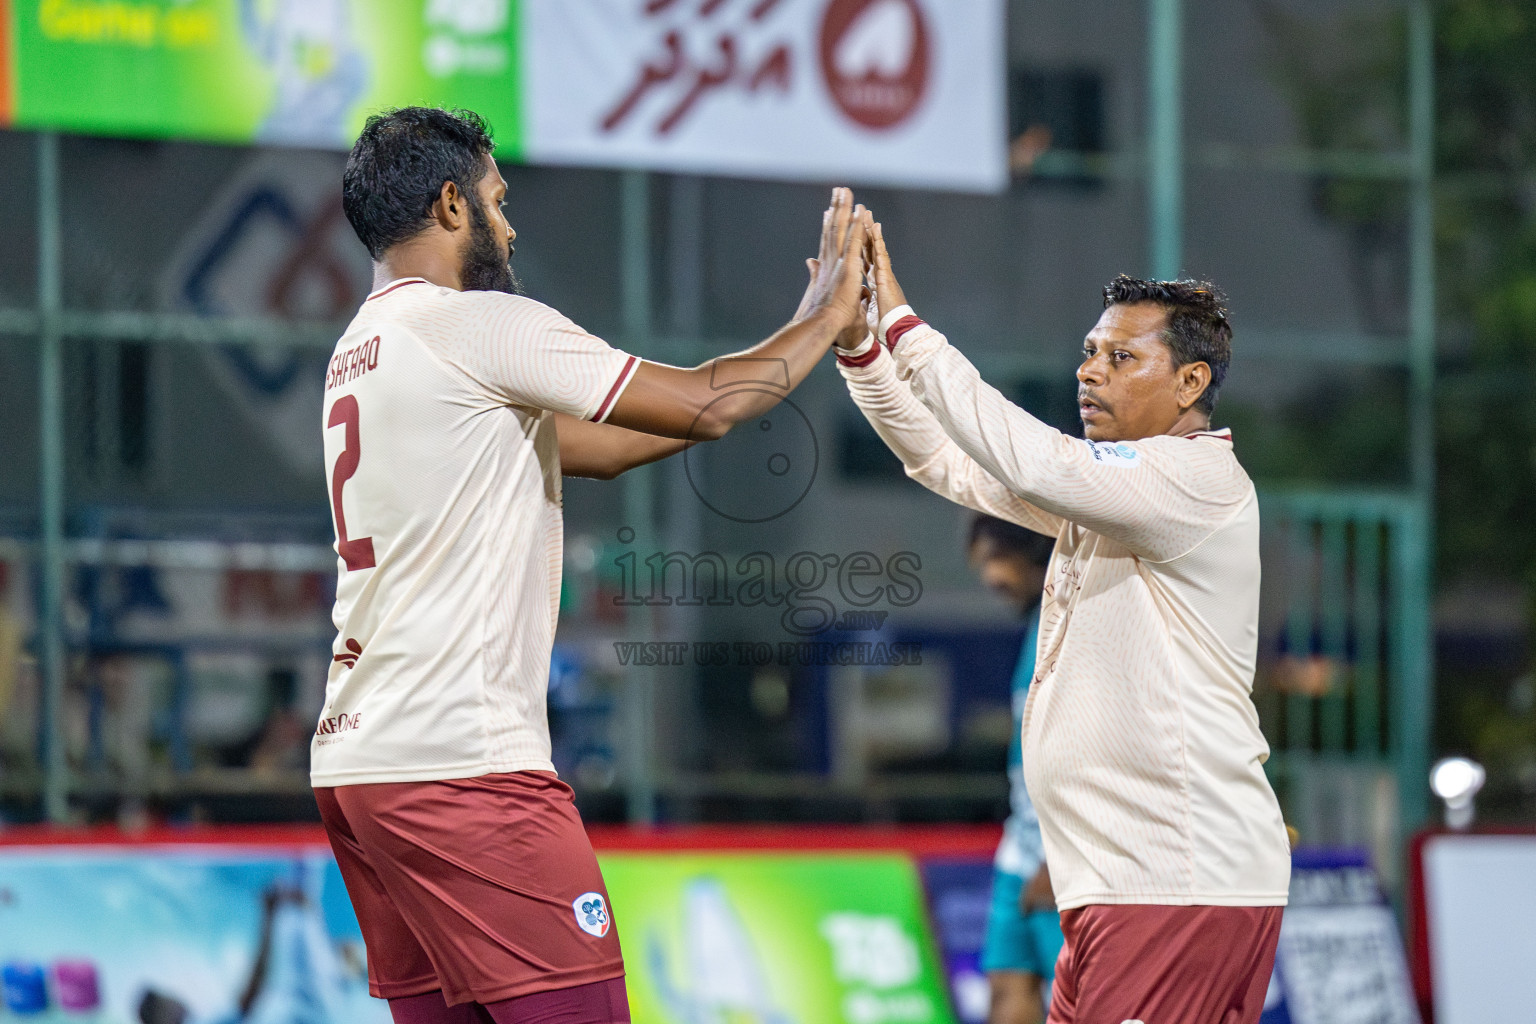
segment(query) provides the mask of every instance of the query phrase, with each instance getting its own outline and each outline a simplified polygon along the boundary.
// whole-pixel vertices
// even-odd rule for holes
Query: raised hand
[[[878,319],[869,267],[866,261],[863,273],[863,282],[860,289],[859,312],[837,336],[834,343],[839,348],[850,349],[862,344],[866,337],[878,332]],[[806,291],[792,321],[797,324],[812,313],[817,286],[819,262],[816,258],[809,258],[806,262],[810,277]]]
[[[869,325],[874,310],[873,291],[863,282],[861,273],[860,301],[856,314],[839,334],[834,343],[838,348],[849,349],[857,348],[876,330]]]
[[[866,209],[865,213],[866,225],[866,237],[864,255],[864,288],[865,298],[864,307],[867,332],[878,341],[880,316],[877,297],[873,262],[875,221],[871,212]]]
[[[834,342],[856,345],[867,337],[866,310],[865,257],[870,220],[863,208],[854,206],[850,189],[837,188],[824,217],[818,256],[806,264],[813,277],[793,321],[757,345],[689,369],[642,361],[615,402],[606,423],[659,437],[695,441],[717,439],[737,424],[756,417],[771,408],[811,372]],[[760,383],[765,360],[777,366],[782,383],[777,391],[758,386],[734,388],[724,395],[720,391],[738,377]]]
[[[874,222],[870,236],[870,257],[873,268],[878,315],[881,320],[893,309],[906,304],[904,293],[892,270],[891,261],[883,236],[882,224]]]
[[[863,207],[854,205],[851,190],[839,187],[833,190],[831,206],[824,213],[818,257],[806,261],[811,280],[794,318],[797,322],[824,311],[844,324],[862,318],[864,259],[869,219]]]

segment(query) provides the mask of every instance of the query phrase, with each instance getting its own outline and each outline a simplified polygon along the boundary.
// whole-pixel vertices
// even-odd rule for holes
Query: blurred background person
[[[988,515],[978,515],[969,526],[967,557],[984,584],[1020,613],[1024,634],[1011,684],[1013,731],[1007,761],[1011,808],[996,855],[982,964],[990,986],[989,1024],[1036,1024],[1044,1019],[1055,962],[1064,941],[1047,870],[1038,817],[1025,785],[1020,747],[1024,706],[1035,671],[1041,596],[1054,539]]]

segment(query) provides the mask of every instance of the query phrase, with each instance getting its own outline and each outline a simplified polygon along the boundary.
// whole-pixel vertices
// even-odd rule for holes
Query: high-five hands
[[[883,320],[890,311],[907,304],[904,293],[892,270],[891,261],[883,236],[882,225],[871,218],[867,231],[868,251],[866,259],[872,271],[877,313],[877,323]]]
[[[799,385],[824,357],[831,342],[859,344],[869,335],[864,315],[870,298],[865,286],[869,217],[862,207],[855,207],[851,190],[838,187],[824,216],[818,255],[807,263],[811,278],[794,320],[755,346],[687,368],[641,360],[630,381],[616,399],[605,424],[673,440],[700,441],[721,437],[736,425],[758,417],[776,405],[788,391]],[[761,379],[763,361],[771,361],[782,369],[783,389],[733,386]]]
[[[852,259],[846,248],[856,233],[862,235],[863,246],[860,256],[861,284],[858,293],[858,316],[850,318],[835,342],[842,349],[858,348],[869,335],[879,336],[879,325],[888,313],[906,304],[904,293],[893,271],[881,224],[862,205],[851,207],[847,229],[842,228],[839,215],[852,201],[847,189],[836,189],[833,196],[833,204],[824,215],[821,258],[806,260],[811,280],[795,319],[803,319],[824,306],[826,254],[842,240],[844,256],[839,266],[836,285],[839,297],[844,300],[852,295],[852,282],[840,275],[852,270]],[[845,317],[850,313],[847,306],[837,305],[838,312]]]
[[[818,315],[825,315],[842,327],[835,343],[846,348],[855,345],[865,338],[865,318],[872,296],[865,283],[867,273],[868,229],[873,222],[862,205],[854,205],[851,190],[839,187],[833,190],[831,206],[824,212],[819,254],[805,262],[811,279],[794,318],[796,322]]]

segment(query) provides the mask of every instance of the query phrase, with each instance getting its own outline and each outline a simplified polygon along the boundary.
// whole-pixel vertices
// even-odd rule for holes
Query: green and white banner
[[[927,926],[920,879],[910,858],[898,855],[724,854],[611,854],[600,857],[627,963],[629,1000],[635,1024],[725,1021],[747,1024],[954,1024],[943,973]]]
[[[111,135],[345,148],[370,111],[414,102],[475,108],[493,123],[503,159],[522,162],[626,167],[797,180],[844,181],[989,191],[1006,184],[1003,1],[999,0],[0,0],[0,125]]]
[[[16,126],[101,134],[334,147],[349,146],[368,111],[409,103],[450,104],[475,108],[492,120],[509,157],[521,153],[517,21],[511,0],[10,0],[11,120]]]
[[[214,844],[204,846],[0,847],[0,1020],[61,1024],[388,1024],[387,1004],[368,995],[364,941],[334,860],[324,845],[270,849]],[[625,958],[628,996],[635,1024],[956,1024],[924,913],[920,881],[910,858],[877,854],[778,854],[611,853],[600,857]],[[573,904],[571,928],[581,927],[581,908]]]

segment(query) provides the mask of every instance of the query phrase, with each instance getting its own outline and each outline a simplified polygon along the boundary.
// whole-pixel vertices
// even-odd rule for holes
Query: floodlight
[[[1433,792],[1445,802],[1445,819],[1447,827],[1460,831],[1470,826],[1475,815],[1474,798],[1486,781],[1486,771],[1480,764],[1463,757],[1449,757],[1441,760],[1433,766],[1430,776],[1430,785]]]

